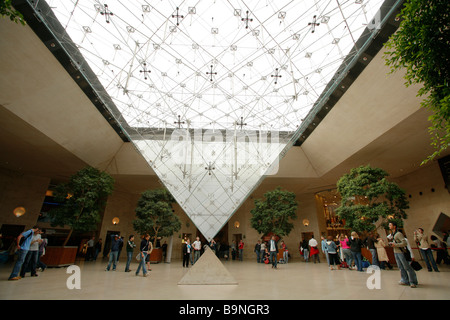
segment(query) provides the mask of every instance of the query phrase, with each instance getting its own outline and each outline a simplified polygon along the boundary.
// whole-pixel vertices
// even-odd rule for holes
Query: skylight
[[[278,157],[291,146],[303,123],[331,83],[339,80],[338,71],[361,52],[357,42],[363,33],[372,34],[379,28],[379,10],[385,0],[284,0],[270,1],[252,0],[120,1],[116,0],[96,1],[47,0],[63,30],[70,38],[55,31],[62,46],[75,45],[120,113],[116,119],[125,128],[134,128],[128,132],[133,142],[205,237],[212,239],[266,174],[276,173]],[[47,25],[54,25],[52,15],[43,13],[42,18]]]

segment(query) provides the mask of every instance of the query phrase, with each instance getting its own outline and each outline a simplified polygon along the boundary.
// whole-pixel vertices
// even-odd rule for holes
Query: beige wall
[[[299,259],[298,247],[302,232],[313,232],[317,240],[324,231],[324,217],[318,212],[314,193],[306,193],[288,178],[285,184],[274,184],[267,178],[243,204],[230,219],[228,225],[229,241],[233,240],[233,234],[241,234],[245,237],[246,249],[243,254],[245,259],[254,259],[253,246],[261,236],[250,225],[251,212],[255,198],[261,198],[266,191],[272,190],[279,185],[284,189],[295,192],[299,205],[297,213],[297,218],[294,222],[294,228],[289,236],[284,239],[293,257]],[[422,227],[427,234],[432,234],[432,229],[440,213],[450,214],[450,194],[444,186],[444,182],[436,161],[411,173],[392,180],[400,185],[411,198],[409,198],[410,208],[407,212],[408,218],[405,222],[405,230],[408,237],[412,240],[414,228]],[[28,228],[36,224],[37,220],[50,180],[49,178],[25,175],[9,171],[1,170],[0,175],[0,224],[15,224],[24,225]],[[140,195],[118,191],[116,191],[109,197],[98,235],[105,240],[107,230],[118,231],[127,238],[131,234],[137,234],[133,229],[134,210]],[[174,234],[173,259],[181,259],[181,234],[190,233],[194,239],[197,231],[195,226],[177,204],[173,207],[183,223],[180,231]],[[19,219],[12,214],[13,209],[18,206],[22,206],[27,209],[27,213]],[[112,220],[115,216],[120,219],[119,225],[113,225]],[[309,226],[305,227],[302,222],[306,217],[310,222]],[[239,230],[234,227],[234,221],[239,221],[240,225]],[[170,239],[162,239],[163,242]]]
[[[27,175],[21,174],[16,172],[3,170],[0,169],[0,225],[6,224],[25,225],[25,228],[28,229],[36,225],[37,221],[45,196],[48,187],[50,182],[49,178]],[[14,216],[13,211],[16,207],[23,207],[26,209],[26,213],[22,216],[18,217]]]
[[[447,190],[437,162],[431,164],[421,168],[410,174],[400,177],[394,181],[405,190],[407,196],[411,195],[411,198],[408,198],[410,207],[407,211],[408,217],[405,221],[404,227],[408,238],[413,240],[413,231],[418,228],[423,228],[428,235],[432,235],[432,230],[441,212],[450,216],[450,194]]]

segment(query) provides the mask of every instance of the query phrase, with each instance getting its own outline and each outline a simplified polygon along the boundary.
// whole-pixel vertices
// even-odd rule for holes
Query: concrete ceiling
[[[122,140],[48,49],[29,27],[16,24],[0,18],[0,112],[0,168],[35,175],[50,177],[55,182],[62,181],[87,164],[109,172],[116,178],[118,189],[138,194],[146,188],[158,185],[158,178],[132,144]],[[401,74],[387,75],[388,70],[384,63],[382,49],[359,76],[352,85],[301,146],[291,148],[280,162],[278,172],[264,180],[263,184],[294,185],[299,192],[312,192],[334,186],[338,178],[353,167],[368,164],[381,167],[396,177],[418,169],[422,160],[432,153],[428,131],[428,112],[420,107],[420,99],[416,98],[417,87],[405,88]]]

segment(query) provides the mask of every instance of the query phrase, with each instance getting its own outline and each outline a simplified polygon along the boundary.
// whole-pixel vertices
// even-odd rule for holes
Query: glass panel
[[[209,239],[216,234],[266,174],[276,173],[279,155],[283,156],[314,116],[323,101],[352,65],[360,52],[374,36],[382,22],[380,10],[384,0],[328,1],[262,1],[258,0],[238,1],[187,0],[177,3],[170,1],[89,1],[47,0],[48,10],[37,10],[36,14],[52,31],[62,47],[73,57],[73,65],[80,70],[157,174],[205,237]]]

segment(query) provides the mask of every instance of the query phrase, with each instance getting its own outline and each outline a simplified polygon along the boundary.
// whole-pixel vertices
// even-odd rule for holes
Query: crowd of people
[[[396,223],[390,222],[389,227],[390,233],[385,241],[377,232],[369,232],[362,240],[357,232],[351,232],[350,236],[345,235],[322,237],[320,244],[312,235],[309,239],[303,238],[299,245],[299,251],[305,262],[320,263],[320,252],[325,256],[330,270],[345,268],[362,272],[369,266],[367,259],[363,257],[362,251],[365,247],[370,254],[370,265],[375,266],[383,270],[393,269],[385,247],[391,247],[395,258],[395,262],[400,272],[400,284],[415,288],[418,283],[415,267],[415,258],[408,239],[398,229]],[[8,280],[17,280],[23,278],[28,271],[33,276],[38,276],[37,270],[44,271],[47,267],[40,259],[45,253],[45,248],[48,242],[39,228],[34,227],[19,235],[11,246],[17,258],[10,276]],[[148,234],[142,237],[139,246],[134,241],[134,235],[130,235],[126,243],[123,238],[116,234],[111,236],[109,249],[107,255],[109,260],[105,271],[115,271],[122,247],[126,245],[127,259],[125,266],[125,272],[130,272],[130,264],[133,259],[135,248],[139,248],[139,253],[135,258],[139,261],[136,276],[142,271],[144,277],[151,271],[149,257],[153,249],[153,245]],[[182,263],[185,268],[196,263],[207,245],[219,258],[229,259],[231,250],[231,259],[243,261],[244,253],[244,243],[242,239],[237,243],[233,240],[231,246],[218,244],[214,239],[203,245],[199,237],[191,244],[189,239],[182,239]],[[449,264],[447,249],[448,233],[442,241],[435,236],[428,236],[421,227],[414,231],[414,240],[429,272],[439,272],[438,265],[443,262]],[[257,263],[271,264],[274,269],[278,268],[278,263],[288,263],[290,254],[285,242],[273,234],[269,241],[258,240],[254,248]],[[85,261],[95,261],[102,247],[101,239],[95,243],[95,236],[87,241]],[[432,252],[436,250],[436,260]]]

